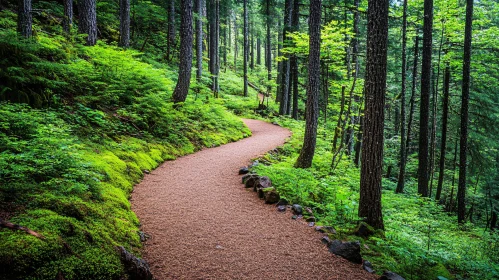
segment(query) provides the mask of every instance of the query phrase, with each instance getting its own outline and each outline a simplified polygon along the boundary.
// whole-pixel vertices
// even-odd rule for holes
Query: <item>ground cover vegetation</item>
[[[433,0],[395,1],[277,0],[113,1],[20,1],[1,1],[0,15],[0,218],[28,228],[42,235],[44,239],[19,231],[0,229],[0,276],[9,279],[53,279],[60,274],[66,279],[119,279],[125,272],[114,246],[122,246],[140,256],[139,222],[131,210],[128,196],[142,176],[162,162],[201,149],[237,140],[251,134],[234,114],[280,123],[294,132],[287,145],[263,157],[254,171],[270,177],[283,199],[312,208],[318,224],[335,226],[337,239],[362,241],[362,256],[372,262],[377,272],[390,269],[409,279],[493,279],[499,277],[497,210],[499,198],[497,162],[497,120],[499,5],[494,1],[445,1]],[[353,235],[360,221],[372,226],[373,235],[364,238]]]

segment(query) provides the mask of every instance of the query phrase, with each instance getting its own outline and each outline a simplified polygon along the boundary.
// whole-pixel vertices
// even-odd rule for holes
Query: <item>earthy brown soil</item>
[[[321,235],[301,221],[291,220],[289,211],[280,214],[274,205],[266,205],[258,199],[255,193],[244,188],[238,173],[239,168],[250,163],[250,160],[284,143],[290,132],[283,128],[260,121],[252,120],[244,120],[253,132],[252,137],[233,143],[214,148],[206,149],[164,164],[149,175],[136,187],[132,196],[132,208],[140,219],[143,231],[152,237],[145,244],[144,257],[148,262],[156,279],[375,279],[374,276],[362,270],[360,266],[330,254],[325,246],[320,240]]]

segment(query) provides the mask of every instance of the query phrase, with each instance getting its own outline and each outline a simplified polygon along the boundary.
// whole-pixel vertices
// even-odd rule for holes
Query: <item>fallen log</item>
[[[46,238],[42,235],[30,229],[23,226],[18,225],[4,220],[0,218],[0,228],[7,228],[13,230],[18,230],[23,231],[31,235],[41,239],[45,239]]]

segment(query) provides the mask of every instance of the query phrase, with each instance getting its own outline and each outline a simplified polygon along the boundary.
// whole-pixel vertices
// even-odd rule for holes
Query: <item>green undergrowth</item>
[[[28,228],[44,236],[44,240],[18,230],[0,229],[0,279],[55,279],[59,272],[66,279],[122,279],[124,271],[115,247],[122,246],[140,257],[139,221],[131,209],[128,199],[135,183],[139,182],[147,170],[152,170],[164,161],[194,152],[205,147],[217,146],[249,136],[251,133],[238,117],[227,111],[222,100],[213,99],[207,87],[208,82],[197,85],[200,92],[197,99],[193,89],[186,103],[175,106],[170,101],[177,74],[176,69],[161,62],[152,63],[148,56],[132,50],[124,50],[101,42],[95,47],[82,46],[80,36],[68,37],[42,32],[35,17],[35,37],[30,40],[19,39],[15,32],[15,13],[4,9],[0,13],[0,128],[0,217]]]
[[[312,168],[306,169],[297,169],[293,167],[300,150],[304,132],[304,123],[282,118],[275,118],[279,123],[293,131],[293,135],[289,142],[279,148],[277,152],[269,153],[259,160],[264,164],[257,165],[254,170],[260,175],[269,177],[282,197],[292,203],[298,203],[312,208],[319,225],[333,225],[338,232],[330,238],[346,240],[359,240],[366,246],[361,246],[363,258],[372,262],[378,273],[388,270],[397,272],[407,279],[435,279],[439,276],[449,279],[495,279],[499,277],[499,235],[470,224],[458,228],[455,216],[444,212],[441,206],[432,201],[418,197],[415,190],[417,186],[415,182],[409,181],[406,186],[407,194],[394,194],[394,182],[387,179],[383,180],[383,210],[385,225],[384,235],[376,235],[365,240],[353,234],[359,221],[357,217],[360,179],[360,170],[345,155],[332,174],[330,168],[332,157],[331,149],[332,129],[319,126],[316,154]]]

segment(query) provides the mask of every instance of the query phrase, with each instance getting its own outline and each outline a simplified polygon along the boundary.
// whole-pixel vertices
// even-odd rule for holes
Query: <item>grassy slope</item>
[[[451,279],[496,279],[499,275],[498,234],[492,234],[470,224],[463,228],[458,227],[456,217],[443,211],[440,205],[417,196],[417,183],[411,181],[406,185],[407,193],[402,195],[393,193],[397,184],[387,179],[383,180],[383,211],[386,230],[384,234],[378,234],[366,240],[352,234],[358,222],[357,214],[359,195],[360,171],[345,155],[335,171],[330,175],[332,130],[332,126],[326,130],[323,126],[319,127],[316,152],[312,169],[297,169],[293,167],[300,150],[304,132],[303,123],[287,119],[277,118],[275,120],[293,131],[293,138],[276,153],[267,154],[261,161],[263,164],[257,166],[255,171],[262,175],[269,176],[282,197],[293,203],[298,203],[311,207],[320,224],[335,226],[338,233],[330,238],[348,240],[360,240],[365,246],[361,246],[363,257],[372,262],[378,273],[388,270],[394,271],[409,279],[436,279],[438,275]],[[408,166],[409,172],[415,172],[417,166]]]
[[[0,279],[53,279],[60,272],[68,279],[118,279],[124,274],[115,246],[122,246],[138,255],[140,246],[137,217],[131,210],[128,198],[134,184],[142,178],[144,171],[153,169],[162,162],[207,147],[216,146],[248,136],[250,132],[238,118],[226,111],[222,100],[214,100],[204,84],[194,85],[201,91],[198,101],[192,97],[181,107],[174,109],[169,101],[177,71],[161,63],[153,65],[142,62],[147,58],[131,50],[125,52],[117,48],[101,43],[94,47],[87,47],[63,37],[39,32],[34,41],[19,40],[15,33],[15,14],[6,10],[0,12],[0,50],[2,54],[0,77],[3,81],[0,98],[15,100],[50,109],[40,109],[3,102],[0,106],[0,216],[44,235],[43,240],[19,231],[0,229]],[[242,84],[241,80],[228,72],[226,83]],[[237,105],[242,111],[249,107],[244,102]]]

